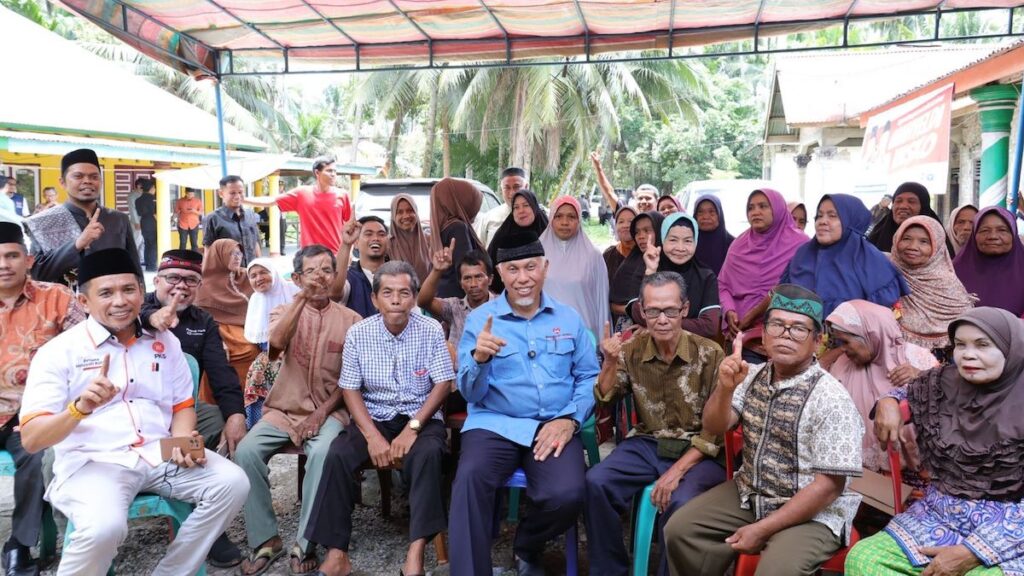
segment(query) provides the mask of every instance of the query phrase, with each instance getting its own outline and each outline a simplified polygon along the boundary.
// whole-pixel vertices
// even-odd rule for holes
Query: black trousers
[[[330,446],[304,536],[310,541],[331,548],[348,552],[352,531],[352,513],[361,488],[357,480],[357,471],[369,458],[367,441],[354,422]],[[403,481],[408,488],[410,508],[409,541],[428,539],[445,530],[446,522],[442,488],[442,465],[446,447],[446,429],[441,421],[432,419],[424,424],[409,452],[403,459],[401,473]],[[376,427],[389,442],[398,436],[409,420],[407,416],[399,416],[389,421],[375,423]]]
[[[190,249],[194,251],[198,251],[198,228],[186,229],[178,228],[179,238],[179,249],[185,249],[186,239],[189,240],[191,247]]]
[[[457,474],[453,485],[449,534],[450,548],[450,572],[452,576],[478,576],[492,573],[491,550],[493,539],[493,525],[498,492],[517,468],[523,468],[528,482],[526,493],[530,506],[518,528],[514,545],[516,555],[531,558],[542,552],[546,542],[565,533],[575,523],[583,507],[585,492],[585,467],[582,441],[575,435],[558,458],[550,457],[542,462],[535,461],[531,447],[524,447],[488,430],[475,429],[463,432]]]
[[[155,225],[151,228],[143,225],[141,231],[144,241],[144,257],[145,269],[148,271],[156,271],[158,262],[157,231]]]
[[[22,447],[20,432],[13,432],[19,420],[15,417],[0,429],[0,444],[11,454],[16,466],[14,485],[14,494],[15,504],[12,516],[12,530],[9,542],[31,547],[36,545],[39,539],[44,505],[43,496],[45,488],[43,480],[42,469],[43,451],[32,455]]]

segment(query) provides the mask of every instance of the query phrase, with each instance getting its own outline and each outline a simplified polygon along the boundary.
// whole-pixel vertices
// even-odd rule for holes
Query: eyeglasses
[[[797,342],[802,342],[806,340],[813,330],[801,324],[795,324],[787,325],[777,320],[773,320],[765,323],[765,333],[773,337],[781,337],[783,333],[788,332],[791,339]]]
[[[182,283],[191,288],[197,287],[201,282],[201,278],[193,276],[182,276],[174,274],[159,275],[159,277],[165,280],[169,284],[173,286]]]
[[[649,320],[655,320],[663,314],[668,318],[671,319],[677,318],[682,312],[682,308],[644,308],[642,311],[645,318]]]

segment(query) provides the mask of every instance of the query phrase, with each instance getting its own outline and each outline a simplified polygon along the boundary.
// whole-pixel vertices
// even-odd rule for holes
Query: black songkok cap
[[[540,256],[544,256],[544,249],[537,234],[531,231],[517,231],[499,239],[497,244],[496,259],[495,265],[505,262],[535,257]]]
[[[24,245],[24,234],[21,225],[9,222],[0,222],[0,244],[13,243]]]
[[[183,269],[193,271],[202,274],[202,262],[203,258],[202,254],[192,250],[178,249],[164,251],[158,266],[159,271],[169,268]]]
[[[77,281],[80,286],[96,278],[104,276],[129,273],[139,277],[143,276],[140,271],[126,250],[122,248],[110,248],[87,254],[81,258],[77,275]]]
[[[84,148],[75,150],[64,155],[61,161],[61,176],[65,174],[70,166],[80,163],[88,163],[100,168],[99,160],[97,154],[91,149]]]

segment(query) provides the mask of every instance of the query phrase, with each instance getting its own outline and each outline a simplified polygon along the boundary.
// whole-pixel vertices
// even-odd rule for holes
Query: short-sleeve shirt
[[[349,390],[360,390],[371,418],[376,421],[388,421],[399,415],[414,416],[423,406],[434,386],[452,381],[455,376],[450,355],[445,345],[443,330],[437,321],[414,313],[409,315],[408,325],[397,337],[388,330],[381,315],[375,315],[361,321],[350,329],[346,338],[339,387]],[[432,418],[442,418],[439,411]]]
[[[226,206],[222,206],[203,217],[203,246],[208,247],[220,239],[230,239],[238,241],[243,250],[244,262],[247,264],[259,256],[260,233],[259,229],[260,219],[251,209],[242,208],[240,214]]]
[[[31,361],[40,347],[60,333],[79,323],[86,318],[85,310],[68,288],[62,285],[28,280],[13,307],[7,307],[0,301],[0,403],[0,425],[4,424],[18,413]]]
[[[200,222],[200,218],[202,214],[203,204],[199,198],[186,198],[179,198],[176,202],[175,211],[178,216],[178,228],[186,230],[191,230],[197,228]]]
[[[638,418],[635,434],[686,440],[706,456],[714,458],[719,455],[722,439],[702,431],[702,418],[704,407],[717,383],[718,368],[724,357],[721,347],[711,340],[683,331],[671,361],[667,363],[659,357],[653,338],[647,333],[635,336],[622,346],[614,387],[607,395],[601,396],[599,384],[595,384],[595,397],[601,404],[611,404],[628,392],[632,392]]]
[[[731,406],[740,416],[744,439],[744,462],[735,477],[743,509],[753,509],[757,518],[761,519],[780,507],[797,492],[811,483],[816,474],[848,476],[843,494],[812,519],[828,526],[838,538],[848,538],[861,496],[849,489],[849,478],[862,475],[861,445],[864,427],[857,409],[845,388],[815,362],[804,372],[791,378],[772,382],[770,364],[751,365],[747,378],[735,389]]]
[[[466,317],[473,309],[469,304],[467,298],[450,297],[441,299],[442,304],[440,316],[441,320],[448,323],[449,327],[449,334],[448,341],[452,346],[457,347],[461,338],[463,331]],[[490,292],[488,301],[493,299],[497,296]]]
[[[277,197],[277,206],[283,212],[298,212],[300,227],[300,246],[304,247],[314,244],[321,244],[330,249],[332,253],[336,253],[340,247],[344,222],[352,217],[352,208],[348,196],[340,189],[331,186],[328,192],[320,192],[312,186],[302,186],[293,189]]]
[[[71,401],[79,396],[97,375],[105,355],[109,355],[108,378],[120,391],[115,397],[79,423],[66,438],[55,445],[54,487],[58,486],[88,462],[93,461],[120,465],[130,469],[136,466],[140,457],[152,467],[161,462],[159,440],[169,436],[173,413],[194,406],[192,376],[176,337],[171,332],[154,332],[138,329],[132,341],[124,346],[92,317],[54,338],[40,348],[38,356],[46,358],[46,362],[35,361],[31,365],[21,407],[20,422],[23,427],[35,417],[63,412]]]

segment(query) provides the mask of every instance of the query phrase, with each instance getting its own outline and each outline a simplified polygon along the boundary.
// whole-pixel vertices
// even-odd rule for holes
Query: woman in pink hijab
[[[793,218],[781,193],[771,189],[763,188],[750,193],[747,203],[747,217],[750,227],[731,243],[718,278],[720,301],[730,339],[739,331],[744,331],[744,360],[755,363],[763,363],[766,359],[760,344],[761,331],[760,326],[769,291],[776,285],[798,248],[810,239],[796,228]]]
[[[874,434],[874,425],[869,416],[877,401],[894,388],[904,386],[920,373],[939,364],[928,349],[905,341],[900,326],[891,309],[863,300],[852,300],[841,304],[826,318],[826,326],[831,340],[843,353],[827,369],[849,392],[864,422],[866,431],[862,441],[864,467],[876,471],[889,470],[888,457]],[[908,463],[915,468],[917,463],[916,451],[911,431],[905,428],[903,442]]]

